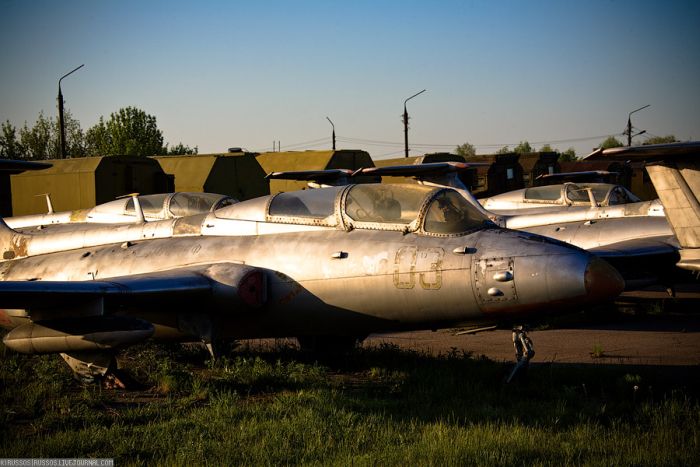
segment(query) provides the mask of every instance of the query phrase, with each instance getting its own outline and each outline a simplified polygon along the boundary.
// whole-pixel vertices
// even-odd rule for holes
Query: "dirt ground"
[[[536,354],[532,363],[573,363],[678,366],[689,366],[700,365],[700,315],[666,315],[640,317],[617,320],[613,323],[572,325],[564,328],[530,331],[529,335],[533,341]],[[364,341],[363,346],[377,346],[387,342],[405,348],[430,352],[434,354],[447,353],[453,350],[470,352],[475,356],[483,355],[494,361],[514,361],[514,354],[510,330],[494,330],[471,335],[456,335],[457,330],[438,330],[372,335]]]

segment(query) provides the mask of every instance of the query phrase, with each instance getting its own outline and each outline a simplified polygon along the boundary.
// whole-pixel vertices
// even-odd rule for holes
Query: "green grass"
[[[55,356],[22,356],[0,349],[0,457],[114,457],[119,465],[141,464],[212,465],[306,464],[317,465],[617,465],[700,465],[700,413],[697,367],[685,372],[653,367],[533,365],[527,384],[502,385],[509,366],[457,352],[437,357],[391,347],[357,351],[338,363],[318,363],[311,357],[288,347],[254,353],[242,349],[212,363],[199,349],[149,345],[130,349],[121,360],[146,387],[137,391],[106,390],[74,382],[62,360]]]

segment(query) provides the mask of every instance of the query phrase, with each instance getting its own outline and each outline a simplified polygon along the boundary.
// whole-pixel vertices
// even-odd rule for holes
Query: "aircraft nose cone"
[[[592,257],[589,261],[585,271],[584,280],[587,300],[591,302],[598,302],[613,299],[623,291],[625,284],[623,279],[616,269],[603,260],[597,257]]]

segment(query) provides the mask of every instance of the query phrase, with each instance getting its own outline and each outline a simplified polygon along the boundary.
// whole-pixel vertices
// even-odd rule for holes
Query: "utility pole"
[[[633,128],[631,122],[631,115],[634,113],[644,109],[651,106],[650,105],[646,105],[642,107],[633,111],[628,114],[628,120],[626,129],[623,133],[623,135],[627,135],[627,147],[631,146],[632,142],[632,137],[640,135],[646,133],[646,130],[642,130],[642,131],[634,135],[632,134]]]
[[[336,148],[336,138],[334,125],[332,121],[331,121],[329,117],[326,117],[332,126],[332,148],[335,152]]]
[[[59,116],[60,138],[60,155],[61,159],[65,159],[66,155],[65,125],[64,120],[64,102],[61,87],[61,80],[73,73],[84,66],[84,63],[68,73],[64,75],[59,79],[58,86],[58,106]]]
[[[411,96],[404,101],[404,108],[403,117],[404,131],[405,153],[405,157],[407,158],[409,154],[408,141],[408,124],[409,118],[406,105],[407,101],[421,94],[427,90],[425,89]]]

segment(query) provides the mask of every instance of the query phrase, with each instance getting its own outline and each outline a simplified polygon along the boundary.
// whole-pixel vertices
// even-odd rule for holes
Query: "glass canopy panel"
[[[568,184],[566,190],[566,194],[568,199],[573,202],[590,203],[588,192],[589,188],[592,192],[596,203],[600,204],[605,201],[613,185],[605,184]]]
[[[488,219],[480,212],[460,195],[453,191],[445,191],[437,196],[430,204],[427,211],[424,226],[424,230],[431,233],[456,234],[475,230],[483,227],[488,223]]]
[[[417,218],[421,206],[427,195],[432,192],[434,188],[417,185],[361,184],[352,187],[347,196],[345,208],[346,214],[352,219],[359,222],[373,222],[399,224],[409,224]]]
[[[158,194],[139,196],[139,203],[145,216],[155,216],[161,213],[166,197],[170,196],[170,194]],[[130,197],[125,207],[125,211],[127,214],[134,215],[134,199]]]
[[[542,186],[529,188],[525,190],[524,197],[526,200],[535,201],[535,200],[542,201],[555,201],[561,199],[561,185],[552,185],[548,186]]]
[[[314,189],[280,193],[273,198],[269,207],[269,215],[277,217],[295,217],[324,219],[334,214],[335,210],[335,202],[338,192],[345,188],[341,186],[319,189]]]
[[[222,195],[210,193],[184,193],[180,192],[174,194],[169,204],[169,210],[173,217],[182,217],[207,212],[211,210],[212,206],[222,199]]]

